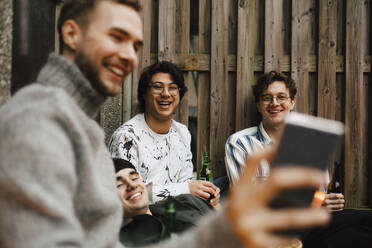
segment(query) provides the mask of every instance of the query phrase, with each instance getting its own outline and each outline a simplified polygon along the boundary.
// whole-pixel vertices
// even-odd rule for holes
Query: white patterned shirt
[[[125,159],[131,162],[136,168],[145,184],[152,184],[152,200],[155,202],[166,198],[169,196],[175,196],[181,194],[189,193],[188,182],[194,179],[193,174],[192,154],[190,148],[191,140],[191,136],[186,126],[173,120],[172,121],[168,134],[159,134],[150,129],[145,120],[144,114],[139,114],[134,117],[125,123],[114,132],[109,143],[110,152],[112,157]]]

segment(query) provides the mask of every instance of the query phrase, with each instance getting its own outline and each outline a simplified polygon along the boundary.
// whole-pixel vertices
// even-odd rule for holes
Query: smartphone
[[[326,173],[328,166],[333,155],[344,134],[344,125],[340,122],[307,115],[295,112],[291,112],[287,117],[285,121],[285,128],[279,146],[277,154],[272,165],[273,168],[283,166],[293,165],[298,166],[307,166],[319,169]],[[301,188],[301,189],[281,191],[272,201],[269,205],[273,208],[297,208],[310,206],[316,189],[312,188]],[[298,230],[291,230],[284,233],[293,236],[300,236],[304,231]]]

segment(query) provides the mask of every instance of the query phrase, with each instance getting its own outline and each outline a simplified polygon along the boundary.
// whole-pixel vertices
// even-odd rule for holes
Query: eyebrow
[[[110,30],[113,31],[117,32],[124,36],[128,36],[126,37],[130,36],[128,32],[127,31],[120,28],[114,27]],[[143,42],[142,40],[138,40],[134,43],[138,46],[143,47]]]
[[[150,82],[153,84],[162,84],[162,85],[166,84],[171,85],[172,84],[176,84],[177,86],[177,83],[175,82],[166,83],[158,81]]]
[[[133,172],[132,170],[129,174],[130,176],[133,175],[139,175],[139,173],[133,170]],[[121,176],[117,176],[116,179],[116,181],[121,180],[123,180],[123,177]]]
[[[134,171],[132,171],[128,174],[131,175],[138,175],[138,172]]]

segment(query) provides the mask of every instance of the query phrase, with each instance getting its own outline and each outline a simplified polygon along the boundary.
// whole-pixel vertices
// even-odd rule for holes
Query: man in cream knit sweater
[[[122,247],[118,241],[118,235],[122,217],[122,208],[115,189],[114,170],[110,155],[104,143],[104,133],[94,120],[94,116],[108,96],[113,96],[120,92],[122,80],[137,66],[137,54],[142,45],[142,27],[137,0],[66,0],[58,22],[58,29],[63,47],[62,55],[51,54],[46,64],[42,69],[35,83],[22,89],[5,105],[0,109],[0,231],[0,247],[27,248],[72,247]],[[286,242],[287,239],[273,235],[270,231],[299,226],[307,226],[326,223],[329,217],[324,211],[318,210],[272,211],[267,207],[267,203],[277,191],[283,188],[303,186],[316,186],[321,183],[318,171],[283,169],[272,172],[271,178],[261,186],[253,187],[244,187],[249,178],[242,177],[241,181],[232,189],[226,208],[202,220],[198,228],[187,233],[178,239],[157,245],[157,247],[238,247],[242,245],[265,246]],[[263,157],[250,161],[250,167]]]

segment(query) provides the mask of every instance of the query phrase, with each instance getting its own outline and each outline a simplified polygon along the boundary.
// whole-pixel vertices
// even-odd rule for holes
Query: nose
[[[120,50],[119,56],[120,60],[126,65],[124,66],[129,66],[131,72],[137,67],[138,61],[138,56],[137,52],[134,48],[133,45],[128,44],[126,45],[121,47],[121,52]]]
[[[278,105],[279,104],[277,98],[278,97],[273,97],[271,103],[273,105]]]
[[[169,88],[165,87],[164,87],[162,92],[161,95],[161,96],[166,97],[170,97]]]
[[[127,192],[129,192],[137,187],[137,183],[131,180],[130,179],[127,183],[127,190],[126,188]]]

